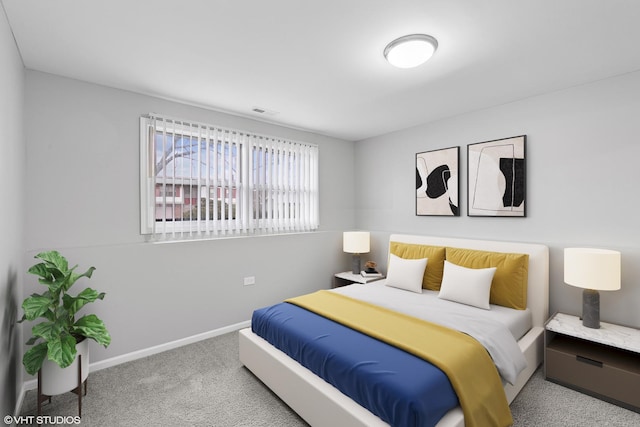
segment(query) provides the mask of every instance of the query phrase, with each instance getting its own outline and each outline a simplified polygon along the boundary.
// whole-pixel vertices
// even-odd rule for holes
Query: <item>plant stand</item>
[[[82,415],[82,395],[86,396],[87,392],[88,377],[83,383],[82,378],[82,356],[81,353],[78,357],[78,364],[77,387],[69,391],[75,393],[78,397],[78,416],[81,417]],[[37,415],[40,416],[41,415],[42,403],[45,402],[51,403],[51,396],[42,394],[42,379],[41,370],[39,370],[38,373],[37,408]]]

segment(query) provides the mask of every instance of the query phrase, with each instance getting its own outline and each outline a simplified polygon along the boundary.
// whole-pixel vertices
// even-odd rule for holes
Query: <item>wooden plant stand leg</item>
[[[78,383],[77,381],[78,386],[71,392],[75,393],[78,397],[78,414],[80,418],[82,415],[82,398],[83,394],[82,379],[82,355],[78,355]],[[85,396],[86,394],[86,382],[85,384]]]
[[[49,396],[42,394],[42,379],[41,370],[39,370],[37,379],[38,383],[37,394],[37,415],[40,416],[42,412],[42,402],[48,401],[49,405],[51,402],[51,396]]]

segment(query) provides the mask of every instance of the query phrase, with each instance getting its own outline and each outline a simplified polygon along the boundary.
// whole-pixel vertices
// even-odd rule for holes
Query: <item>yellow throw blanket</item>
[[[502,384],[497,370],[491,358],[483,346],[473,338],[463,333],[407,315],[333,292],[322,290],[317,292],[289,299],[285,301],[294,304],[392,345],[417,356],[435,365],[447,375],[457,395],[464,414],[466,427],[501,427],[513,425],[513,421]]]

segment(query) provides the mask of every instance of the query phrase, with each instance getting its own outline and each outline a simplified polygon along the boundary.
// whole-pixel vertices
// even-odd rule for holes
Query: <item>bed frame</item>
[[[330,426],[361,427],[388,426],[385,422],[298,363],[260,337],[252,333],[250,327],[239,331],[239,347],[240,361],[307,422],[314,427]],[[518,342],[526,358],[528,366],[519,376],[515,385],[505,385],[505,393],[510,404],[543,360],[544,323],[548,317],[548,288],[549,284],[548,257],[548,248],[543,245],[535,244],[425,236],[392,234],[389,241],[418,244],[464,248],[500,252],[524,253],[529,254],[527,305],[531,310],[533,327]],[[436,426],[440,427],[464,427],[464,418],[461,408],[457,407],[448,412]]]

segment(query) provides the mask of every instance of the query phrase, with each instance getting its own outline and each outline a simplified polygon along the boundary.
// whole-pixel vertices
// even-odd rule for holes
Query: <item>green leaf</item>
[[[78,266],[74,266],[72,270],[70,272],[67,279],[64,284],[63,288],[64,288],[65,292],[68,291],[75,282],[82,277],[92,278],[91,277],[94,270],[95,272],[95,267],[90,267],[88,270],[81,274],[75,273],[73,270]]]
[[[47,341],[55,339],[60,333],[60,328],[53,322],[48,321],[46,322],[42,322],[36,325],[32,329],[32,335],[35,337],[39,337]]]
[[[40,295],[35,294],[30,297],[26,298],[23,302],[22,307],[24,311],[24,315],[27,320],[33,320],[37,318],[45,315],[50,308],[51,304],[51,299]]]
[[[111,337],[104,324],[103,321],[93,314],[89,314],[79,319],[73,326],[72,333],[86,337],[94,340],[105,347],[109,345],[111,341]]]
[[[44,263],[40,263],[31,267],[28,271],[30,273],[39,276],[39,283],[47,286],[50,293],[58,299],[60,292],[66,280],[67,274],[61,271],[56,267],[50,264]]]
[[[72,335],[65,334],[47,342],[48,355],[48,359],[58,364],[61,368],[65,368],[71,365],[75,358],[76,354],[76,341]]]
[[[68,312],[70,316],[75,315],[82,307],[88,303],[93,302],[97,299],[103,299],[106,293],[100,293],[90,288],[86,288],[80,293],[76,297],[66,294],[63,297],[63,304],[65,308]]]
[[[55,278],[51,273],[49,269],[45,263],[40,263],[34,265],[28,269],[28,273],[33,274],[40,277],[40,283],[47,284],[51,283]]]
[[[53,271],[55,269],[64,274],[68,269],[68,262],[65,257],[61,255],[58,251],[52,250],[54,251],[42,252],[34,257],[40,259],[46,263],[48,268]]]
[[[43,342],[33,347],[26,352],[23,357],[23,364],[27,372],[31,375],[35,375],[40,369],[45,358],[47,354],[47,343]]]

